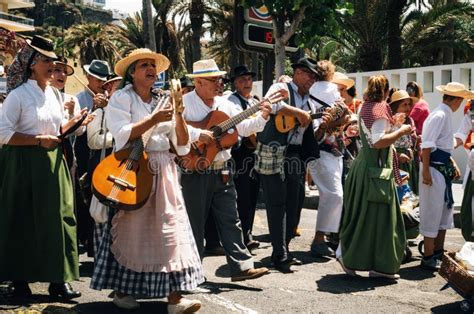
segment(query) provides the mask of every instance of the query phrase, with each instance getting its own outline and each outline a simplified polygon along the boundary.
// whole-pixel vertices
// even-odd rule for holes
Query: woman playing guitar
[[[139,210],[129,211],[109,209],[109,218],[104,231],[91,284],[93,290],[110,289],[115,290],[114,304],[121,308],[134,309],[140,307],[135,299],[137,296],[159,298],[168,297],[168,312],[196,312],[201,306],[199,301],[182,298],[180,291],[195,289],[203,280],[202,266],[184,205],[173,155],[169,151],[172,143],[178,154],[185,154],[189,149],[189,138],[185,121],[181,115],[182,109],[177,103],[175,110],[166,97],[159,99],[151,92],[158,73],[165,71],[170,63],[166,57],[146,49],[136,49],[115,65],[115,72],[123,78],[121,88],[111,97],[106,114],[109,129],[115,140],[117,150],[122,150],[103,160],[96,169],[93,178],[94,188],[98,189],[96,176],[113,183],[114,187],[107,197],[119,201],[124,191],[140,193],[142,187],[138,181],[130,181],[134,176],[133,172],[148,171],[153,174],[151,193],[143,206]],[[113,166],[113,156],[118,159],[127,153],[118,165],[120,169],[118,173],[99,175],[109,161]],[[147,154],[149,162],[144,162],[145,158],[144,149]],[[131,150],[125,150],[125,146],[131,146]],[[157,283],[150,287],[149,282]]]

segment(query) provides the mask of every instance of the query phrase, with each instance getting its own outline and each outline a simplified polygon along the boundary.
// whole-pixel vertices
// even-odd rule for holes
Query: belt
[[[227,167],[227,161],[213,161],[209,167],[208,169],[211,170],[219,170],[223,169]]]

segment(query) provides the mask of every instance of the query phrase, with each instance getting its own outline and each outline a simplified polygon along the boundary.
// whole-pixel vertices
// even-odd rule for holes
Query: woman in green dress
[[[73,290],[68,282],[79,278],[78,257],[76,238],[76,222],[73,212],[73,192],[71,180],[62,152],[58,145],[61,141],[58,137],[64,114],[63,106],[55,95],[55,91],[48,83],[53,71],[54,52],[52,42],[39,36],[35,36],[32,41],[19,52],[9,69],[7,80],[8,95],[3,104],[0,119],[0,144],[4,144],[0,157],[0,281],[13,281],[14,297],[29,297],[32,293],[27,282],[51,282],[48,291],[51,296],[66,299],[78,298],[81,294]]]
[[[397,131],[392,131],[393,119],[389,105],[385,101],[388,95],[389,85],[385,76],[373,76],[369,80],[364,103],[361,108],[359,125],[362,148],[353,163],[349,171],[344,189],[344,211],[340,234],[341,243],[337,253],[338,260],[346,273],[350,275],[356,275],[356,270],[369,271],[369,277],[384,277],[392,279],[399,279],[398,273],[405,250],[405,233],[403,220],[396,194],[395,180],[399,180],[399,173],[397,167],[393,167],[394,155],[393,143],[399,138],[412,132],[411,125],[402,125]],[[381,173],[380,168],[385,168]]]

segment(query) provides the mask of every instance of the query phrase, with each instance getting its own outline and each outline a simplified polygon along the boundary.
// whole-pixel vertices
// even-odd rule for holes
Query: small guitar
[[[275,126],[277,130],[281,133],[286,133],[293,129],[297,126],[299,125],[299,123],[296,117],[287,115],[280,113],[278,113],[275,117]],[[321,118],[326,110],[325,108],[321,108],[323,109],[316,110],[316,112],[310,115],[312,119],[316,119]]]
[[[236,125],[260,110],[259,105],[265,101],[272,103],[278,102],[288,97],[288,91],[282,89],[269,96],[261,102],[230,118],[228,115],[221,111],[211,111],[204,120],[197,122],[187,121],[187,124],[196,128],[205,129],[212,131],[214,140],[209,145],[198,141],[191,144],[191,149],[188,154],[179,158],[179,165],[188,170],[204,170],[209,167],[217,154],[222,150],[228,149],[238,142],[238,133],[235,127]]]
[[[154,128],[151,128],[139,138],[135,140],[129,148],[125,148],[110,155],[101,161],[96,168],[92,177],[93,192],[99,201],[111,207],[122,210],[135,210],[141,208],[147,201],[152,189],[153,181],[153,174],[149,171],[148,158],[144,150],[145,146],[149,139]],[[156,100],[158,102],[152,114],[161,109],[164,105],[168,103],[170,96],[166,95]]]

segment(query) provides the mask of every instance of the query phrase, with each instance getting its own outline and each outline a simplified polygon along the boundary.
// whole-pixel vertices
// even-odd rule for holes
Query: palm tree
[[[141,14],[142,13],[136,12],[134,16],[130,16],[122,20],[124,26],[122,30],[121,29],[121,34],[129,40],[132,45],[136,48],[146,47],[143,21]]]
[[[119,27],[115,25],[104,25],[92,23],[88,24],[80,24],[69,29],[65,41],[65,45],[70,48],[78,49],[79,53],[79,59],[82,66],[89,63],[94,59],[98,59],[107,61],[111,64],[113,64],[121,58],[121,52],[130,49],[131,45],[130,41],[124,36],[123,36]]]

